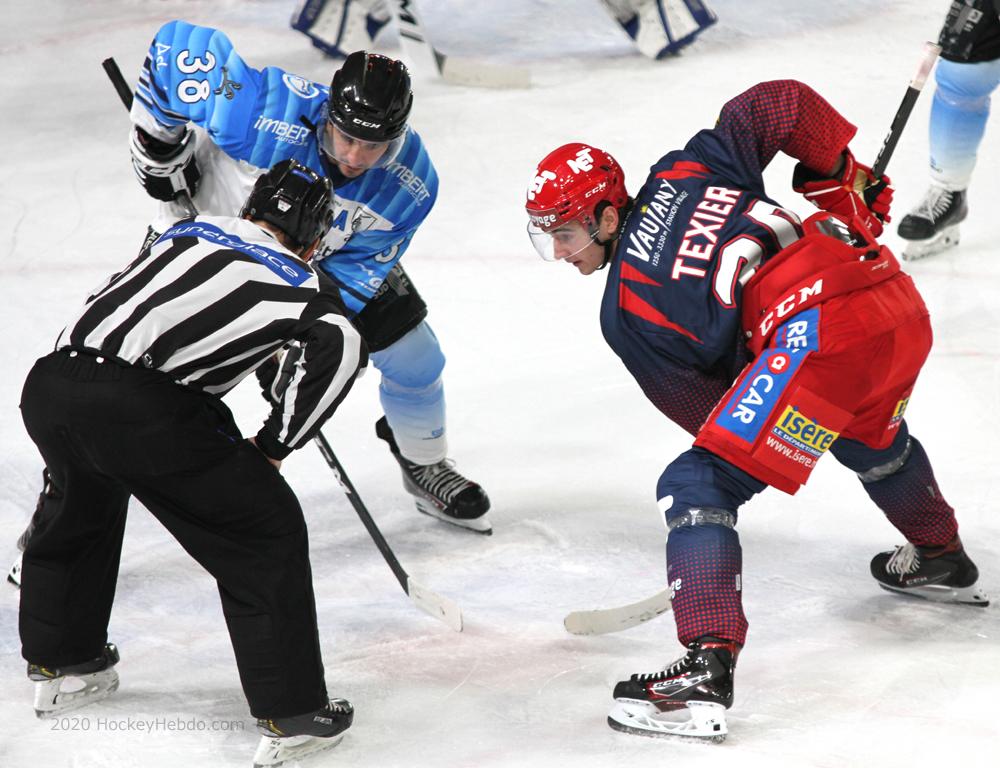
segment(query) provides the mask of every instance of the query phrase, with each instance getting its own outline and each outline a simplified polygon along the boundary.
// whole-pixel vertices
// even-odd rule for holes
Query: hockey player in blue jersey
[[[614,729],[648,735],[677,735],[720,740],[727,734],[725,710],[733,704],[733,673],[749,627],[742,605],[742,551],[736,527],[740,506],[769,485],[794,494],[826,451],[857,474],[868,494],[908,543],[872,558],[870,571],[883,588],[935,600],[986,605],[976,567],[964,551],[953,510],[941,495],[924,448],[909,434],[903,413],[932,341],[928,314],[920,295],[891,252],[875,240],[888,216],[892,187],[855,159],[847,146],[856,129],[812,89],[794,80],[760,83],[726,103],[715,128],[700,131],[683,147],[656,160],[635,199],[628,195],[621,166],[605,151],[579,142],[562,146],[540,161],[527,193],[528,231],[541,256],[566,262],[585,275],[608,269],[600,315],[602,334],[656,408],[695,437],[694,445],[665,467],[657,485],[657,500],[667,525],[667,574],[678,638],[688,653],[665,669],[617,683],[609,723]],[[798,160],[792,185],[825,212],[802,221],[766,194],[762,172],[779,150]]]
[[[990,97],[1000,83],[1000,0],[952,0],[939,40],[942,50],[935,74],[937,85],[932,104],[929,130],[931,183],[922,200],[900,223],[897,234],[905,241],[904,257],[910,260],[936,254],[959,243],[959,226],[968,215],[967,192],[976,163],[978,148],[984,135],[990,111]]]
[[[173,20],[157,32],[141,72],[131,115],[134,124],[130,144],[135,172],[149,194],[163,203],[155,231],[184,214],[175,199],[187,192],[201,213],[225,214],[237,211],[258,174],[278,161],[291,158],[330,178],[335,190],[335,218],[316,257],[320,269],[336,283],[349,314],[370,348],[372,364],[381,371],[380,397],[385,416],[375,425],[378,436],[387,441],[402,470],[406,490],[414,496],[418,510],[477,532],[490,533],[488,497],[480,486],[457,473],[447,455],[442,370],[446,359],[426,318],[427,309],[399,261],[435,203],[438,186],[437,174],[419,135],[407,124],[412,102],[409,74],[402,62],[360,51],[348,56],[328,88],[273,66],[257,70],[244,62],[222,31]]]

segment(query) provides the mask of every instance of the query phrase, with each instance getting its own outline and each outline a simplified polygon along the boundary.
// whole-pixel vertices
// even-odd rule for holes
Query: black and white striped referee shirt
[[[258,436],[258,445],[269,456],[280,459],[312,438],[345,397],[360,370],[367,364],[367,351],[358,333],[346,318],[335,287],[312,268],[285,249],[269,232],[246,220],[230,217],[201,216],[175,224],[136,260],[101,286],[60,334],[55,347],[88,351],[132,365],[163,371],[179,383],[221,397],[288,342],[297,341],[303,346],[280,404],[275,406]]]

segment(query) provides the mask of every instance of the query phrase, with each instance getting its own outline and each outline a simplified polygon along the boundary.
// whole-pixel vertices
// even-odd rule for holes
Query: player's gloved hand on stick
[[[891,221],[889,214],[894,189],[888,176],[874,177],[870,168],[858,162],[849,150],[845,150],[841,169],[832,177],[816,171],[800,163],[795,166],[793,177],[793,188],[821,209],[849,217],[858,216],[876,237],[883,232],[883,223]]]
[[[193,131],[187,128],[178,143],[168,143],[154,137],[138,126],[133,126],[130,136],[130,147],[133,168],[139,181],[151,197],[166,202],[174,201],[180,192],[186,192],[193,197],[197,190],[201,174],[194,156],[195,141]]]

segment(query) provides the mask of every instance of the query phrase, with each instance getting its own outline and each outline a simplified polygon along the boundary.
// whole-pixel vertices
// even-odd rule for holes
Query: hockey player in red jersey
[[[902,416],[933,339],[927,311],[911,279],[902,272],[893,254],[875,241],[888,217],[892,191],[888,178],[876,178],[847,149],[856,129],[807,85],[789,80],[760,83],[726,103],[716,124],[655,163],[636,198],[628,196],[621,167],[607,152],[584,144],[563,145],[542,159],[527,192],[528,233],[542,257],[569,262],[584,275],[608,268],[601,317],[603,335],[656,407],[695,437],[694,445],[663,470],[656,493],[668,527],[667,572],[678,636],[688,653],[664,670],[632,677],[617,684],[609,723],[614,729],[650,735],[680,735],[721,740],[727,733],[725,711],[733,701],[733,672],[749,626],[741,602],[741,548],[735,528],[739,506],[770,485],[793,495],[827,450],[859,477],[868,495],[906,539],[906,545],[874,556],[870,571],[883,588],[935,600],[986,606],[977,571],[960,541],[954,512],[939,492],[927,455]],[[798,159],[792,186],[824,211],[803,221],[767,196],[761,172],[779,151]]]

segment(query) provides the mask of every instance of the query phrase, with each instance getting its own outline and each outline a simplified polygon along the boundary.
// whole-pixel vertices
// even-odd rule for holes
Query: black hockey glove
[[[302,354],[302,347],[294,343],[284,355],[284,359],[280,360],[280,352],[275,354],[270,357],[256,369],[255,374],[262,391],[262,396],[273,405],[280,403],[289,382],[295,366]]]
[[[130,136],[130,146],[133,168],[139,181],[151,197],[166,202],[172,202],[183,191],[193,197],[197,190],[201,174],[194,156],[195,141],[193,131],[186,129],[180,141],[174,145],[155,138],[138,126],[133,126]]]

